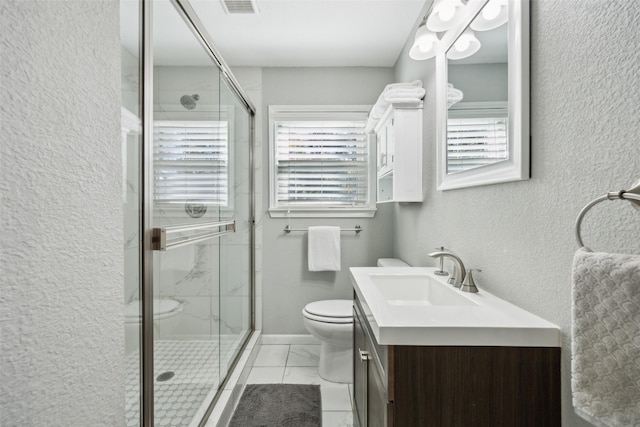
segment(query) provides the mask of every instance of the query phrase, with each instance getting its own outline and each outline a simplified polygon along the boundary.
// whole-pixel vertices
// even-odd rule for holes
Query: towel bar
[[[605,200],[611,200],[624,199],[630,201],[636,208],[640,210],[640,180],[634,184],[634,186],[628,190],[622,190],[615,192],[609,192],[605,195],[597,198],[593,200],[584,207],[583,208],[578,215],[575,224],[575,236],[579,247],[585,247],[581,237],[581,223],[586,213],[595,205]]]
[[[289,233],[293,231],[294,232],[299,232],[297,231],[305,232],[309,230],[305,228],[292,228],[288,225],[284,227],[284,232]],[[341,228],[340,232],[341,231],[352,231],[356,233],[357,234],[364,230],[363,229],[360,225],[357,225],[353,228]]]

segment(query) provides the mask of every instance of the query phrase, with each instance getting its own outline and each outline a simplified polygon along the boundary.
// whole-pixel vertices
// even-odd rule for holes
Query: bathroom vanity
[[[560,426],[560,335],[558,327],[481,290],[479,294],[465,295],[434,276],[432,268],[386,268],[351,268],[351,278],[354,288],[354,425],[362,427],[394,426],[399,427]]]

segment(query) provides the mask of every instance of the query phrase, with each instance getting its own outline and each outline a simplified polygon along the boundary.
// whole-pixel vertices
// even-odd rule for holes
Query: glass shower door
[[[235,219],[236,233],[220,237],[220,296],[219,300],[220,326],[220,371],[228,372],[234,359],[241,349],[252,328],[251,322],[252,296],[251,291],[253,265],[252,264],[252,195],[251,147],[252,140],[251,129],[252,117],[221,75],[220,85],[220,98],[221,114],[226,114],[229,124],[230,190],[230,199],[227,208],[221,210],[221,217],[228,220]]]
[[[171,2],[161,0],[153,2],[154,41],[153,46],[154,65],[153,74],[153,223],[156,248],[153,258],[154,330],[154,425],[197,425],[224,378],[226,372],[220,371],[220,327],[221,237],[211,237],[215,232],[233,234],[233,217],[224,215],[230,202],[229,157],[229,123],[220,110],[220,71]],[[173,40],[192,40],[191,45],[176,50]]]

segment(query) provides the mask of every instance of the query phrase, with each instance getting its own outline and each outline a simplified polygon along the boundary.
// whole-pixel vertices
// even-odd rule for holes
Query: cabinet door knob
[[[369,361],[370,357],[368,352],[363,350],[359,349],[359,352],[361,361]]]

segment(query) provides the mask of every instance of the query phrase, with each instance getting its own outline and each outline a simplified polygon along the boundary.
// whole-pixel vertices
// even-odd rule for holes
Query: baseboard
[[[273,334],[269,334],[265,335],[262,335],[262,345],[308,345],[321,344],[321,341],[311,335],[303,334],[298,335],[296,334],[287,335]]]

